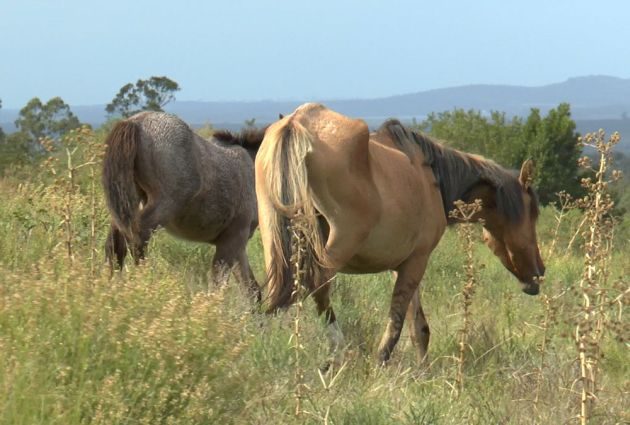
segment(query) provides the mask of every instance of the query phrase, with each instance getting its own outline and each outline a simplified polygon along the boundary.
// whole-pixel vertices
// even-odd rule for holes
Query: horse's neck
[[[490,164],[485,162],[481,158],[440,145],[434,142],[428,141],[433,145],[428,145],[424,150],[425,156],[432,169],[442,196],[445,215],[448,217],[449,213],[454,207],[454,201],[461,200],[468,203],[475,199],[471,196],[471,190],[478,185],[483,182],[488,168]]]

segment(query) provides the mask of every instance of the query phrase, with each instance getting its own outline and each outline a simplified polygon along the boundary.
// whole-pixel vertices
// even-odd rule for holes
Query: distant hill
[[[596,130],[601,127],[608,131],[620,131],[625,149],[630,151],[630,120],[620,118],[630,116],[630,79],[602,76],[573,77],[565,82],[536,87],[497,85],[469,85],[373,99],[320,100],[331,108],[347,115],[364,118],[373,127],[388,117],[397,117],[403,120],[422,119],[431,112],[439,112],[455,108],[474,109],[488,112],[492,110],[504,111],[510,116],[514,115],[525,116],[533,106],[545,112],[563,102],[571,103],[573,117],[576,121],[581,132]],[[195,127],[210,123],[216,127],[239,128],[246,119],[256,118],[256,123],[267,123],[276,120],[279,113],[289,113],[300,104],[314,99],[306,99],[297,101],[213,102],[176,101],[168,105],[167,110],[178,115]],[[104,105],[74,106],[70,107],[81,121],[97,126],[105,121]],[[8,132],[13,131],[13,125],[19,110],[0,109],[0,125]]]

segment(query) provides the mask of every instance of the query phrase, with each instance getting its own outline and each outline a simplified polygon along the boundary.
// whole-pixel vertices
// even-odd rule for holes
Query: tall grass
[[[605,273],[597,274],[600,289],[590,293],[589,328],[584,322],[584,294],[579,284],[584,278],[586,235],[578,234],[570,250],[566,249],[585,213],[578,209],[569,210],[556,232],[555,209],[544,208],[538,225],[543,252],[552,252],[546,259],[547,275],[540,298],[522,295],[518,284],[483,245],[474,243],[473,253],[479,264],[474,302],[469,307],[466,359],[461,368],[466,390],[453,396],[453,359],[460,351],[459,331],[463,325],[460,292],[466,255],[456,234],[449,230],[433,254],[423,284],[422,300],[432,331],[430,367],[418,369],[414,348],[402,338],[387,368],[377,366],[375,354],[386,317],[393,284],[392,275],[337,276],[332,301],[348,344],[343,367],[326,376],[318,369],[329,356],[325,325],[308,298],[301,309],[270,316],[254,313],[248,297],[238,285],[207,288],[212,247],[179,241],[159,230],[150,243],[147,261],[111,278],[100,249],[106,236],[108,219],[98,181],[98,164],[79,166],[99,161],[103,137],[86,129],[59,144],[44,167],[19,170],[0,182],[0,423],[5,424],[390,424],[532,424],[578,423],[580,419],[582,386],[576,328],[582,336],[596,331],[597,349],[591,363],[596,377],[585,420],[594,424],[629,423],[628,292],[629,263],[623,248],[629,237],[616,222],[609,222],[616,231],[603,244],[612,248],[605,252]],[[264,280],[260,238],[256,234],[247,248],[257,277]],[[296,412],[296,382],[300,384],[299,416]],[[299,351],[294,347],[296,331],[299,335]],[[603,317],[602,327],[590,321]]]

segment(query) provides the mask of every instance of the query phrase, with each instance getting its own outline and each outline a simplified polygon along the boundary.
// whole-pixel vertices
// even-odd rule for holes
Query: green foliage
[[[531,158],[535,161],[537,172],[533,183],[537,187],[541,202],[546,204],[556,199],[556,193],[563,190],[573,195],[580,193],[579,183],[577,178],[578,172],[578,165],[577,161],[580,156],[581,152],[578,142],[579,135],[575,132],[576,124],[571,118],[569,103],[562,103],[556,108],[549,111],[546,117],[541,118],[539,109],[532,110],[523,127],[522,135],[526,158]]]
[[[612,184],[610,188],[615,202],[615,215],[622,217],[630,211],[630,156],[624,154],[620,152],[613,155],[613,168],[621,171],[623,177],[618,181]],[[627,218],[625,221],[628,222]]]
[[[0,175],[4,174],[10,167],[18,167],[29,163],[33,161],[35,157],[30,148],[31,144],[31,140],[27,134],[23,132],[16,132],[0,138]]]
[[[537,172],[535,183],[542,203],[546,204],[554,200],[557,192],[563,190],[574,195],[581,193],[577,177],[578,171],[577,160],[580,154],[575,123],[571,118],[569,105],[564,103],[548,112],[547,116],[542,117],[538,109],[533,109],[525,121],[517,117],[508,120],[504,113],[493,111],[488,117],[478,111],[457,109],[451,111],[430,114],[418,127],[458,149],[486,156],[509,168],[519,168],[523,161],[530,158],[534,160]]]
[[[484,116],[481,112],[473,110],[454,109],[456,110],[437,113],[432,113],[422,122],[418,126],[421,130],[430,132],[430,134],[444,141],[451,146],[457,149],[490,157],[502,165],[515,168],[519,167],[523,149],[521,145],[520,135],[522,124],[521,119],[517,117],[507,120],[504,112],[492,111],[489,117]]]
[[[27,105],[20,110],[19,117],[15,122],[17,128],[28,136],[31,142],[34,144],[44,137],[57,138],[72,129],[80,127],[80,123],[78,119],[71,111],[69,106],[59,97],[54,97],[44,104],[39,98],[35,97],[28,102]]]
[[[174,93],[180,89],[179,84],[165,76],[159,77],[154,76],[146,80],[139,79],[135,84],[129,83],[123,86],[119,91],[110,104],[105,107],[108,114],[119,114],[124,117],[128,117],[140,111],[162,111],[164,106],[175,99]]]
[[[0,128],[0,144],[2,144],[4,140],[5,136],[5,134],[1,126]],[[0,98],[0,110],[2,107],[2,101]]]
[[[208,122],[207,122],[204,126],[195,130],[196,133],[203,138],[207,139],[211,138],[215,131],[214,127]]]

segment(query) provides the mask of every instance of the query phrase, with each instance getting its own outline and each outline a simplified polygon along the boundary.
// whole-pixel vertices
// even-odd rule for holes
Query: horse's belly
[[[388,270],[395,270],[415,252],[431,252],[441,237],[445,227],[445,220],[440,217],[434,217],[430,214],[410,210],[408,214],[392,214],[373,229],[367,238],[361,245],[356,253],[342,270],[342,272],[358,274],[363,273],[373,273]]]
[[[362,274],[377,273],[389,270],[395,270],[396,266],[395,262],[387,261],[383,261],[386,259],[360,255],[355,255],[347,264],[340,269],[340,272],[350,274]]]
[[[365,273],[374,273],[389,270],[394,270],[417,249],[419,236],[417,232],[411,229],[406,229],[407,231],[398,235],[392,235],[392,233],[380,232],[376,228],[361,246],[359,250],[343,268],[342,272],[358,274]]]
[[[184,220],[180,220],[176,219],[165,225],[165,229],[174,236],[191,241],[200,242],[213,243],[225,228],[227,223],[222,220],[209,221],[205,220],[194,220],[189,218]]]

